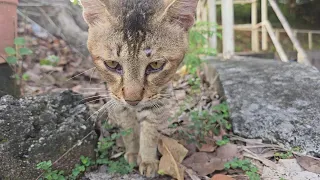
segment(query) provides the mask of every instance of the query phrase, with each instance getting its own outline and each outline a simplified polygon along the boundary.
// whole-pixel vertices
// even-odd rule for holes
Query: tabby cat
[[[125,157],[129,163],[136,163],[139,167],[140,173],[148,177],[154,177],[158,171],[157,147],[159,134],[157,128],[161,123],[168,120],[167,111],[166,109],[169,102],[166,90],[169,83],[183,59],[188,47],[188,31],[194,23],[194,17],[198,0],[82,0],[84,20],[89,24],[89,35],[87,45],[90,52],[93,58],[94,63],[102,78],[107,84],[109,93],[111,98],[107,105],[108,111],[112,112],[109,118],[114,123],[118,125],[123,129],[133,129],[133,133],[123,138],[126,150]]]

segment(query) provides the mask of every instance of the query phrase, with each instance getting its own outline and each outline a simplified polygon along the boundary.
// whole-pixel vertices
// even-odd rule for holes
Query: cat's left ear
[[[81,0],[80,3],[83,8],[83,16],[85,20],[89,26],[101,22],[105,21],[104,20],[108,15],[107,9],[105,3],[104,3],[100,0]]]
[[[195,16],[198,2],[198,0],[163,0],[165,7],[166,7],[164,13],[162,17],[164,18],[168,18],[172,21],[179,24],[180,25],[187,30],[191,28],[194,24],[195,20]]]

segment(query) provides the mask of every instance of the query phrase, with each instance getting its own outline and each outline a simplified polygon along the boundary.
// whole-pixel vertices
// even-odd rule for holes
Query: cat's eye
[[[104,61],[104,65],[107,66],[105,67],[112,71],[116,72],[120,74],[124,73],[123,72],[122,66],[117,62],[115,61]]]
[[[163,61],[155,61],[157,62],[153,62],[148,65],[146,69],[146,73],[147,75],[149,74],[158,72],[162,70],[165,64],[165,62]]]
[[[119,63],[115,61],[104,61],[105,65],[109,67],[110,68],[114,69],[115,68],[119,65]]]

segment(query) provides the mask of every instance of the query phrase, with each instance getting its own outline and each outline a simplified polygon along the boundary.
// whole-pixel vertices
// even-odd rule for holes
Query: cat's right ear
[[[107,9],[105,4],[100,0],[81,0],[80,3],[83,8],[83,16],[86,22],[89,26],[91,25],[95,25],[95,24],[104,22],[108,15]]]

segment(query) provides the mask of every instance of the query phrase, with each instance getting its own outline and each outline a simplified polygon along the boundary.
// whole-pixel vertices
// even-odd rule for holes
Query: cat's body
[[[130,163],[137,163],[140,173],[149,177],[155,176],[158,170],[157,147],[159,134],[157,128],[159,125],[168,120],[168,102],[169,95],[166,91],[167,86],[174,75],[186,52],[188,47],[188,29],[194,24],[194,16],[197,4],[197,0],[81,0],[84,10],[84,17],[89,25],[89,29],[88,48],[93,58],[96,67],[100,73],[102,78],[107,82],[108,88],[111,98],[107,105],[110,120],[124,129],[133,129],[133,133],[124,137],[124,141],[126,149],[125,159]]]

